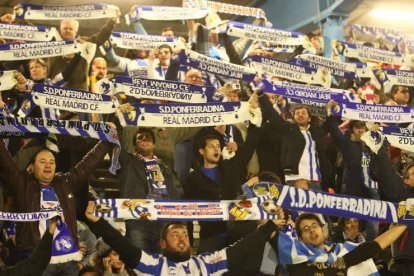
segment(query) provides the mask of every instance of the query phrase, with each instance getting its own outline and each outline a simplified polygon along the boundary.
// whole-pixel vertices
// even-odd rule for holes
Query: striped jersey
[[[298,171],[299,173],[296,175],[290,174],[285,176],[286,181],[292,180],[303,179],[310,181],[321,182],[321,177],[320,168],[318,155],[316,151],[316,144],[312,137],[310,132],[306,130],[300,130],[305,139],[306,143],[301,158],[299,162]]]
[[[366,187],[371,188],[378,189],[378,182],[375,181],[371,179],[370,172],[370,155],[366,152],[368,151],[362,151],[361,168],[362,166],[362,181]]]
[[[167,259],[166,257],[161,254],[153,254],[151,255],[142,251],[141,260],[134,270],[138,275],[147,276],[159,275],[164,276],[184,276],[188,275],[197,276],[212,276],[221,275],[228,270],[226,249],[222,249],[222,250],[209,253],[200,254],[191,256],[187,261],[177,263]]]

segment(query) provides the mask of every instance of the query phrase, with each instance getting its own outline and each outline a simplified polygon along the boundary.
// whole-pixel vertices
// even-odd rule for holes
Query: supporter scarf
[[[48,27],[28,25],[8,24],[0,23],[0,37],[7,39],[21,40],[28,41],[49,41],[56,37],[60,37],[57,31],[54,27],[50,28]]]
[[[153,156],[153,159],[145,159],[141,154],[136,154],[137,158],[144,163],[145,170],[149,192],[147,196],[149,199],[153,198],[153,199],[157,198],[166,197],[168,193],[167,187],[165,183],[165,179],[163,175],[160,167],[157,160],[158,158],[155,156]]]
[[[364,26],[356,24],[352,24],[351,27],[354,34],[361,34],[369,38],[364,40],[375,40],[379,37],[384,37],[387,42],[392,43],[399,43],[402,39],[409,48],[414,48],[414,36],[407,34],[400,30],[394,30],[381,27],[374,27]]]
[[[302,99],[288,98],[288,102],[291,108],[291,110],[295,110],[296,107],[306,105],[312,116],[316,116],[324,118],[326,118],[327,114],[326,107],[326,102],[313,101],[309,100]]]
[[[337,106],[338,108],[332,111],[332,115],[337,116],[348,119],[355,120],[359,120],[372,122],[393,123],[411,123],[414,119],[414,115],[410,107],[370,104],[354,103],[346,101],[343,101]],[[340,98],[339,100],[335,100],[339,102],[342,100]]]
[[[248,38],[254,40],[269,42],[280,45],[294,45],[296,46],[303,45],[305,37],[302,33],[296,32],[292,32],[264,27],[256,26],[249,24],[242,23],[233,21],[228,21],[226,31],[227,35],[242,38]]]
[[[114,150],[114,154],[109,171],[114,174],[116,170],[120,168],[119,162],[120,144],[115,132],[108,124],[101,122],[75,121],[57,120],[38,118],[34,118],[28,117],[24,118],[16,117],[0,117],[0,137],[4,137],[8,138],[13,136],[20,137],[28,134],[29,136],[35,133],[42,133],[46,134],[50,133],[85,137],[97,139],[115,144],[117,146]]]
[[[414,129],[410,128],[387,127],[382,127],[381,130],[386,139],[392,146],[405,150],[412,152],[414,152]]]
[[[80,20],[84,19],[86,20],[93,19],[112,18],[120,16],[120,11],[118,7],[113,5],[101,4],[97,3],[91,4],[76,5],[58,6],[46,6],[30,4],[26,3],[22,3],[14,8],[16,18],[29,20],[33,19],[46,20],[54,20],[71,19]]]
[[[410,71],[390,69],[372,69],[373,75],[372,79],[376,88],[379,89],[381,88],[381,84],[384,88],[384,91],[390,91],[393,85],[398,85],[409,86],[414,87],[414,72]]]
[[[343,55],[350,58],[356,58],[362,60],[367,60],[380,63],[384,63],[397,65],[414,66],[414,62],[413,55],[405,55],[398,53],[394,52],[365,46],[361,45],[348,43],[341,41],[333,41],[335,47],[339,54]]]
[[[282,232],[279,232],[278,242],[277,246],[279,251],[279,260],[282,265],[293,264],[297,264],[305,262],[312,262],[320,263],[324,265],[336,265],[340,266],[341,264],[345,265],[344,263],[339,261],[338,259],[356,248],[358,244],[350,242],[341,243],[335,244],[334,249],[328,252],[324,249],[316,248],[312,246],[309,246],[297,240]],[[376,267],[372,259],[369,259],[361,263],[351,267],[347,270],[347,275],[360,275],[373,276],[380,275],[377,271]],[[334,262],[338,261],[338,263]]]
[[[0,71],[0,91],[8,90],[13,88],[17,83],[16,79],[15,78],[15,73],[16,75],[17,71]]]
[[[300,82],[314,84],[319,84],[326,87],[330,87],[331,85],[330,75],[328,71],[324,69],[313,69],[309,67],[301,66],[286,62],[281,61],[274,59],[261,56],[253,56],[248,59],[248,61],[254,69],[258,70],[263,72],[269,76],[274,76]]]
[[[252,82],[256,76],[256,71],[251,69],[244,66],[237,65],[222,61],[214,59],[190,50],[185,49],[181,51],[180,56],[180,64],[192,67],[202,71],[226,77],[227,78],[238,79],[243,80],[248,82]]]
[[[273,199],[264,197],[260,198],[255,198],[247,200],[227,200],[195,201],[152,199],[99,199],[95,202],[97,206],[96,211],[96,216],[117,218],[147,220],[168,220],[191,221],[195,220],[206,221],[248,220],[274,219],[278,217],[272,214],[272,210],[276,209]]]
[[[43,58],[73,54],[81,52],[81,56],[85,58],[89,63],[95,55],[96,45],[90,42],[78,43],[74,41],[51,41],[49,42],[40,42],[20,43],[4,44],[0,44],[0,61],[26,60],[30,59]]]
[[[98,204],[96,213],[100,216],[105,217],[132,219],[159,220],[199,220],[203,221],[210,220],[248,220],[269,219],[273,217],[275,204],[285,209],[307,212],[319,213],[324,215],[365,220],[382,221],[392,223],[399,223],[414,226],[414,211],[404,205],[383,201],[322,192],[310,190],[305,190],[289,186],[277,184],[265,185],[259,182],[259,189],[253,187],[254,193],[263,195],[247,200],[222,200],[204,201],[170,200],[128,199],[100,199],[95,202]],[[232,214],[244,214],[238,217]],[[238,212],[231,211],[235,207]]]
[[[134,10],[125,15],[126,23],[128,25],[141,19],[152,20],[184,20],[199,19],[203,18],[208,14],[208,10],[204,8],[186,8],[180,7],[158,6],[137,6]]]
[[[135,109],[128,113],[117,112],[120,122],[123,126],[128,125],[155,127],[190,127],[211,126],[233,124],[249,120],[250,115],[248,103],[240,102],[225,102],[221,103],[179,104],[135,104],[131,106]]]
[[[118,103],[114,100],[110,96],[91,92],[53,86],[42,84],[34,84],[32,93],[31,93],[34,103],[42,107],[53,108],[75,112],[88,113],[93,113],[106,114],[113,113],[117,110]]]
[[[341,61],[335,60],[328,58],[315,55],[306,54],[302,54],[295,57],[294,62],[298,65],[309,67],[314,69],[325,68],[333,75],[351,80],[354,80],[356,77],[355,71],[356,69],[355,65],[351,63],[346,63]]]
[[[187,103],[204,103],[211,99],[214,92],[214,88],[210,86],[203,86],[187,84],[179,82],[160,80],[148,79],[133,77],[117,76],[115,77],[116,85],[116,92],[123,92],[127,95],[137,98],[146,98],[158,100],[163,100]]]
[[[112,32],[110,37],[110,41],[113,46],[125,49],[135,49],[152,50],[159,47],[161,45],[165,44],[169,45],[174,50],[176,46],[176,38],[167,37],[155,35],[144,35],[132,33],[120,32]]]
[[[326,103],[332,99],[334,95],[340,98],[345,92],[344,90],[328,88],[299,84],[286,82],[276,81],[271,82],[267,80],[263,80],[263,91],[265,92],[277,94],[287,98],[294,99],[310,101],[322,102]]]
[[[70,261],[80,261],[83,256],[79,250],[78,246],[75,241],[72,237],[66,223],[58,219],[57,231],[58,230],[53,239],[52,246],[52,254],[50,262],[52,264],[64,263]]]
[[[269,42],[265,42],[261,41],[260,43],[259,41],[260,48],[266,51],[278,53],[292,53],[296,50],[296,46],[286,46],[280,45],[273,43]]]
[[[229,14],[245,16],[249,16],[259,18],[266,18],[265,13],[262,9],[258,8],[241,6],[240,5],[236,5],[213,1],[207,1],[207,6],[208,8],[217,12]]]
[[[356,76],[358,76],[360,78],[372,78],[372,70],[369,68],[368,67],[366,63],[363,63],[360,62],[356,63],[350,63],[356,66],[355,70]]]
[[[42,212],[22,213],[14,213],[0,212],[0,220],[19,222],[28,221],[32,221],[47,220],[52,218],[56,216],[60,216],[61,214],[57,212]]]

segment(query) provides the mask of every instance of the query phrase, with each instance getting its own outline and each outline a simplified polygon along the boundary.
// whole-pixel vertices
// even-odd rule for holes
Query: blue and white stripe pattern
[[[378,182],[377,182],[373,180],[372,179],[370,175],[370,158],[369,154],[365,151],[362,151],[362,158],[361,162],[362,172],[362,180],[365,186],[368,188],[378,189]]]
[[[305,145],[298,167],[298,175],[286,175],[286,180],[290,180],[305,179],[310,181],[321,182],[321,177],[320,168],[318,155],[316,151],[316,144],[312,137],[310,132],[306,130],[300,130],[305,140]]]
[[[278,244],[279,260],[282,265],[294,264],[298,264],[306,262],[316,262],[324,263],[331,265],[338,259],[356,248],[358,244],[350,242],[340,243],[334,245],[334,249],[328,252],[324,249],[309,246],[302,242],[292,238],[291,236],[282,232],[279,232]],[[355,266],[348,268],[347,275],[365,275],[370,276],[379,275],[372,259],[370,259]]]
[[[50,133],[93,138],[112,143],[119,146],[115,148],[110,169],[110,172],[114,174],[120,167],[119,161],[120,147],[120,143],[115,134],[116,130],[110,128],[107,124],[103,123],[82,121],[73,121],[57,120],[38,118],[1,117],[0,124],[0,133],[7,132],[16,133],[18,137],[22,136],[18,134],[26,134],[39,133],[48,134]]]
[[[221,275],[228,270],[227,256],[225,248],[221,250],[208,254],[203,254],[191,256],[189,260],[187,261],[177,263],[170,261],[164,256],[160,254],[156,254],[150,255],[142,251],[140,262],[134,270],[140,275],[144,276],[161,275],[172,275],[176,276],[180,275],[205,276],[216,276]]]

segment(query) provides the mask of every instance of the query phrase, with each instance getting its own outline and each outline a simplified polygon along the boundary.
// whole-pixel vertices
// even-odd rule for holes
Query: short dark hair
[[[258,174],[259,181],[271,182],[275,183],[280,184],[282,183],[279,177],[279,176],[272,172],[268,171],[263,171]]]
[[[166,240],[167,234],[168,234],[168,230],[169,226],[173,225],[177,225],[185,227],[188,231],[187,224],[187,223],[180,221],[172,221],[164,224],[161,230],[160,235],[160,239],[165,240]]]
[[[318,215],[317,215],[313,213],[302,213],[297,219],[295,223],[296,225],[296,231],[299,237],[303,234],[302,233],[300,227],[299,227],[301,222],[304,220],[313,220],[317,221],[317,222],[321,227],[324,225],[321,221]]]
[[[349,123],[349,128],[352,132],[353,128],[358,127],[362,127],[360,126],[366,127],[364,122],[363,121],[355,120],[351,120]]]
[[[338,220],[338,226],[339,226],[341,230],[343,230],[346,223],[346,222],[350,220],[352,218],[348,218],[340,217]],[[361,231],[362,224],[361,224],[359,219],[357,219],[359,224],[359,230]]]
[[[174,27],[168,26],[167,26],[163,28],[162,32],[172,31],[174,34],[175,36],[175,32],[173,28]]]
[[[310,108],[304,105],[298,105],[293,108],[293,112],[294,114],[297,110],[304,109],[307,111],[309,117],[311,117],[311,110],[309,109]]]
[[[163,44],[158,47],[159,50],[163,48],[168,48],[169,52],[172,54],[173,52],[172,48],[167,44]]]
[[[47,151],[51,153],[54,157],[56,162],[57,160],[57,156],[55,152],[50,149],[46,147],[42,147],[41,149],[36,152],[33,156],[30,161],[30,164],[34,164],[35,161],[38,154],[43,151]]]
[[[205,135],[199,140],[198,147],[198,149],[204,149],[206,147],[208,139],[209,140],[219,140],[219,141],[221,145],[220,139],[217,135],[210,133]]]
[[[133,137],[133,141],[132,141],[134,146],[136,146],[136,138],[138,134],[143,133],[145,132],[150,134],[152,139],[152,141],[155,145],[156,140],[154,132],[151,128],[141,127],[139,127],[136,131]]]
[[[91,272],[95,272],[98,276],[102,275],[102,274],[98,268],[93,266],[85,265],[87,266],[85,266],[79,271],[78,276],[82,276],[85,273]]]

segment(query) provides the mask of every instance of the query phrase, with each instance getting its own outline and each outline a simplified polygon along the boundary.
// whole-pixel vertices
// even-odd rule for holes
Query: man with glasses
[[[396,225],[381,235],[377,237],[374,241],[357,244],[349,242],[341,243],[329,243],[323,229],[323,225],[317,215],[312,213],[305,213],[300,215],[296,221],[296,230],[299,240],[294,239],[291,235],[279,231],[272,244],[277,250],[281,265],[285,266],[289,275],[376,275],[376,268],[371,259],[378,253],[393,243],[406,229],[407,225]]]
[[[121,197],[125,198],[148,199],[168,199],[178,198],[178,194],[174,182],[173,173],[161,159],[154,155],[155,141],[155,135],[152,129],[139,127],[133,137],[133,144],[135,144],[135,153],[128,153],[123,149],[120,156],[121,168],[119,173],[121,186]],[[148,252],[154,253],[158,252],[158,242],[162,225],[160,222],[154,221],[127,220],[126,223],[126,237],[135,245]]]

